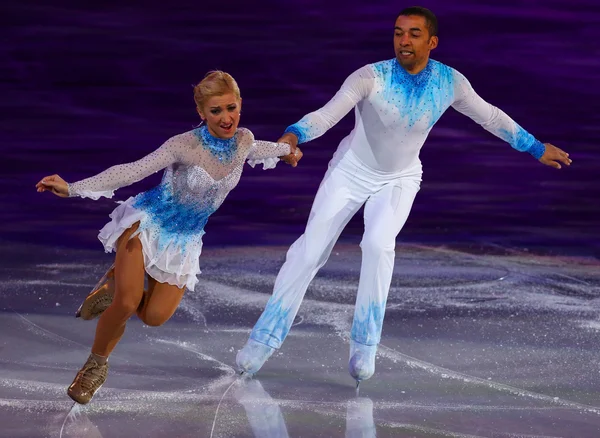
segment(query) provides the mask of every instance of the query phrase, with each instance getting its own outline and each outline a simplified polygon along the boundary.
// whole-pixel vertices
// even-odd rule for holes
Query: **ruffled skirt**
[[[202,248],[202,238],[204,231],[188,236],[183,245],[181,236],[170,236],[154,223],[146,211],[134,207],[136,199],[131,197],[114,209],[110,215],[111,221],[101,229],[98,236],[108,254],[116,250],[117,239],[128,229],[136,223],[140,222],[139,228],[131,237],[139,237],[142,245],[145,269],[148,275],[157,281],[187,288],[193,291],[198,281],[197,277],[201,272],[199,264],[199,258]]]

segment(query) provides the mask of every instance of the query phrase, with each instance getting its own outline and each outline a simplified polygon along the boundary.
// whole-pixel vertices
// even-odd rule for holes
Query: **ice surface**
[[[406,244],[399,246],[375,377],[362,383],[359,397],[347,372],[348,341],[361,254],[355,245],[338,244],[330,260],[312,284],[286,342],[253,379],[241,378],[234,371],[236,350],[242,346],[268,298],[286,247],[213,248],[204,255],[202,280],[196,292],[187,293],[174,318],[161,328],[150,328],[134,318],[110,360],[111,368],[106,384],[88,406],[74,406],[65,390],[88,355],[96,323],[73,318],[79,303],[111,262],[110,256],[91,251],[64,252],[41,246],[22,247],[0,271],[1,329],[0,413],[1,437],[156,437],[165,436],[238,437],[373,437],[398,436],[437,437],[592,437],[600,435],[600,354],[596,343],[600,322],[600,264],[593,259],[560,259],[491,248],[471,252],[454,248]]]

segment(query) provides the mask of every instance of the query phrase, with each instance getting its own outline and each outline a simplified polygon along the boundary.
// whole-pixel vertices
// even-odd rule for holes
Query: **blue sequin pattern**
[[[293,322],[291,319],[291,308],[283,307],[281,299],[277,300],[272,296],[269,300],[264,311],[254,327],[250,336],[252,339],[275,348],[279,348],[287,335]]]
[[[430,60],[425,68],[417,74],[410,74],[394,59],[372,64],[373,69],[376,73],[383,89],[383,99],[398,109],[401,118],[406,121],[409,128],[414,126],[417,122],[425,118],[428,128],[432,127],[454,100],[453,72],[451,68],[434,60]]]
[[[226,163],[231,163],[237,151],[237,132],[232,138],[226,139],[217,138],[211,135],[206,125],[202,125],[202,126],[192,131],[207,150],[216,158],[221,162]]]
[[[178,245],[184,250],[190,237],[204,234],[204,229],[209,217],[216,209],[208,202],[186,202],[176,197],[170,184],[164,182],[154,188],[136,196],[133,206],[147,213],[147,218],[140,223],[140,228],[157,228],[161,231],[157,233],[159,248],[163,248],[173,242]],[[213,197],[207,196],[208,201]]]
[[[295,135],[298,139],[298,143],[300,144],[304,143],[308,140],[309,136],[309,128],[305,124],[303,120],[299,122],[290,126],[285,129],[284,133],[291,133]]]
[[[500,130],[499,134],[502,139],[510,144],[515,149],[522,152],[528,152],[535,158],[539,160],[545,152],[545,145],[542,143],[516,123],[516,133],[513,133],[505,129]]]
[[[418,160],[420,151],[431,129],[450,106],[472,119],[493,134],[509,142],[515,149],[528,152],[538,159],[544,154],[545,146],[516,124],[514,120],[479,96],[465,77],[455,69],[430,58],[424,69],[415,74],[408,73],[394,58],[362,66],[349,76],[334,97],[321,108],[306,115],[298,122],[287,127],[285,132],[295,134],[301,144],[318,138],[342,119],[351,109],[355,110],[355,126],[351,133],[339,144],[352,150],[360,161],[373,168],[387,172],[395,172],[412,165]]]
[[[357,342],[367,345],[374,345],[379,343],[383,324],[385,309],[385,304],[372,301],[368,307],[362,306],[356,309],[351,332],[351,338]]]

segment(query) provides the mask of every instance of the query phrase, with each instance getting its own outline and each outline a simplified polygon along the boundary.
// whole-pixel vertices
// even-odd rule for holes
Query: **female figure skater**
[[[146,325],[160,326],[172,316],[179,304],[186,287],[193,290],[196,285],[204,228],[210,215],[216,211],[227,195],[238,184],[246,159],[252,165],[262,162],[265,169],[274,166],[279,157],[291,154],[290,144],[255,141],[252,132],[238,126],[242,101],[237,83],[229,74],[213,70],[194,89],[194,99],[203,124],[198,128],[171,138],[155,151],[136,162],[114,166],[95,176],[70,184],[57,175],[44,177],[36,186],[38,192],[48,191],[60,197],[87,197],[95,200],[103,196],[111,198],[115,189],[129,185],[166,168],[159,185],[120,204],[110,215],[112,220],[98,234],[106,252],[116,251],[115,263],[80,307],[77,315],[89,320],[100,314],[91,354],[68,389],[68,395],[76,402],[86,405],[106,380],[108,369],[108,357],[124,333],[126,322],[135,312]],[[144,290],[145,274],[148,279],[148,290]]]

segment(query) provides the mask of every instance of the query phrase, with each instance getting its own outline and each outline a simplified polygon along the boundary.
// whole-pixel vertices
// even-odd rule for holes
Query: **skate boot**
[[[351,339],[350,344],[350,356],[348,368],[350,374],[357,382],[357,388],[361,381],[369,379],[375,373],[375,358],[377,350],[377,345],[367,345],[361,344]]]
[[[76,313],[76,317],[80,317],[85,320],[90,320],[95,318],[98,316],[108,308],[112,302],[115,293],[114,276],[114,263],[109,270],[104,275],[90,294],[88,295],[79,308]]]
[[[104,383],[106,379],[108,371],[108,363],[102,365],[98,364],[94,358],[90,354],[90,356],[82,368],[77,374],[73,382],[69,387],[67,393],[71,399],[80,404],[86,404],[90,402],[94,395],[101,387]]]
[[[237,352],[236,361],[240,373],[247,373],[251,375],[259,371],[259,370],[273,353],[274,353],[275,349],[267,345],[256,341],[250,338],[242,349]]]

